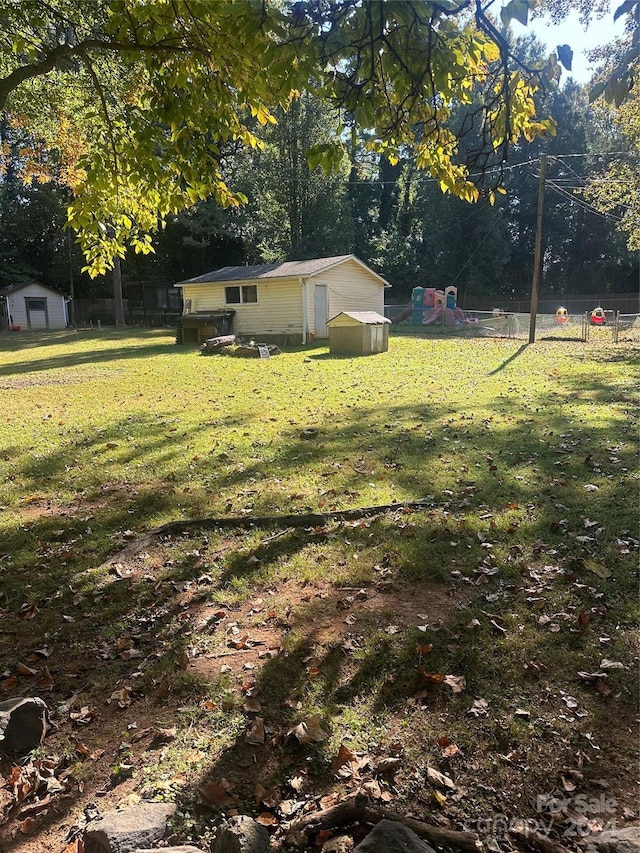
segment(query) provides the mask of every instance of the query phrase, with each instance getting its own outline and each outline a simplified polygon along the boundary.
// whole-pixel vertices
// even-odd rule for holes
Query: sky
[[[511,28],[516,37],[532,30],[542,42],[546,44],[550,52],[559,45],[568,44],[574,52],[571,73],[563,69],[563,81],[571,76],[580,84],[588,83],[595,68],[588,63],[584,52],[611,41],[622,33],[624,28],[623,16],[613,23],[613,9],[620,5],[620,0],[613,4],[612,11],[601,20],[592,22],[586,33],[579,21],[577,12],[573,11],[562,24],[552,24],[543,18],[530,21],[527,28],[514,21]]]

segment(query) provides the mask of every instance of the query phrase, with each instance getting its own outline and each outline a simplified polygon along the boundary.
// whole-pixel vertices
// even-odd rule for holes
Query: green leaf
[[[508,6],[503,6],[500,11],[500,16],[503,26],[507,27],[511,24],[512,17]]]
[[[529,5],[527,0],[511,0],[507,7],[512,17],[524,26],[528,26],[528,19]]]
[[[616,21],[619,17],[632,11],[634,7],[637,3],[637,0],[625,0],[615,11],[613,20]]]
[[[557,52],[558,58],[560,62],[568,71],[571,71],[573,55],[573,51],[569,45],[564,44],[557,46]]]
[[[605,90],[606,86],[606,82],[601,82],[592,87],[589,93],[589,104],[591,104],[601,96]]]

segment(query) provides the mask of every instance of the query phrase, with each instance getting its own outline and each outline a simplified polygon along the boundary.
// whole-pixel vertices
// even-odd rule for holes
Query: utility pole
[[[540,167],[535,246],[530,318],[529,344],[533,344],[535,340],[537,309],[542,260],[542,235],[543,209],[547,160],[547,154],[541,154]]]

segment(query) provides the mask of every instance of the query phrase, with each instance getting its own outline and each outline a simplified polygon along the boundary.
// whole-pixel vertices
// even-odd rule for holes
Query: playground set
[[[395,324],[406,323],[416,328],[431,327],[434,332],[441,328],[450,332],[468,333],[472,335],[500,335],[517,338],[525,327],[529,327],[530,315],[494,308],[491,312],[483,311],[464,312],[457,304],[458,291],[455,286],[451,285],[442,290],[429,287],[417,286],[413,288],[410,300],[391,321]],[[570,321],[577,319],[581,322],[581,340],[588,340],[589,327],[611,325],[613,329],[613,339],[617,341],[619,328],[640,327],[639,315],[620,316],[619,312],[608,311],[598,306],[571,319],[569,311],[565,306],[559,306],[552,315],[538,315],[538,325],[541,330],[549,330],[554,327],[561,336],[565,337],[576,326]]]
[[[419,286],[413,288],[411,302],[396,318],[394,322],[398,323],[410,318],[411,324],[427,326],[439,323],[447,327],[452,327],[476,324],[477,320],[467,316],[457,305],[457,288],[451,284],[444,291],[433,288],[426,288]]]

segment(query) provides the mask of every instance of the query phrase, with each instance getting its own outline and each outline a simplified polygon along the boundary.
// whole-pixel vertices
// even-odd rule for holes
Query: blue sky
[[[571,75],[576,81],[582,84],[588,83],[595,68],[588,63],[584,52],[611,41],[622,33],[624,26],[623,18],[613,23],[613,11],[600,21],[593,21],[586,34],[578,19],[578,14],[574,10],[563,24],[553,24],[541,19],[531,21],[526,29],[535,32],[539,39],[552,51],[560,44],[568,44],[574,51]],[[525,28],[516,22],[512,22],[512,28],[515,36],[524,34]],[[616,8],[623,0],[618,0],[611,8]],[[570,75],[563,69],[563,80]]]

